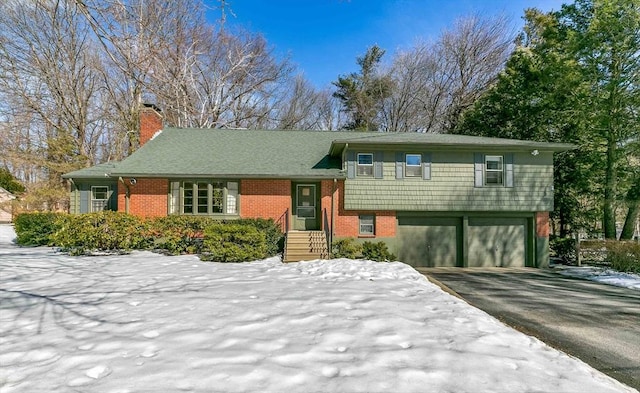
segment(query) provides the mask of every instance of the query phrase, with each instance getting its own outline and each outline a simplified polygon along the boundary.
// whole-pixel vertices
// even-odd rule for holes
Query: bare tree
[[[495,79],[504,66],[506,60],[512,49],[514,34],[507,19],[503,17],[483,18],[479,16],[471,16],[457,21],[451,29],[444,31],[437,41],[417,43],[411,50],[396,56],[390,72],[394,81],[393,94],[385,100],[382,116],[384,120],[383,128],[390,131],[447,132],[455,129],[462,113],[473,104]]]
[[[7,0],[0,5],[0,88],[2,115],[9,123],[13,143],[4,150],[16,160],[16,166],[32,166],[26,171],[33,182],[41,182],[41,186],[49,190],[42,194],[59,195],[55,190],[61,190],[60,174],[90,164],[99,153],[99,142],[102,130],[95,116],[97,111],[93,101],[100,95],[100,84],[95,72],[99,59],[91,39],[90,31],[74,4],[63,0],[56,1],[36,0],[31,1]],[[53,197],[48,201],[50,206],[56,202]]]
[[[263,37],[242,31],[232,34],[225,30],[216,31],[212,29],[205,30],[205,34],[197,34],[203,30],[199,29],[172,46],[167,46],[163,56],[166,60],[158,64],[160,69],[154,70],[153,79],[157,88],[154,92],[163,106],[168,120],[178,126],[195,127],[263,128],[269,124],[273,116],[274,106],[278,99],[284,95],[284,86],[293,68],[287,60],[281,61],[276,60]],[[183,50],[177,50],[177,46],[182,46]]]

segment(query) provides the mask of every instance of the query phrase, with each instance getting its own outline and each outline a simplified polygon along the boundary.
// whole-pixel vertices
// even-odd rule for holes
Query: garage
[[[529,227],[532,223],[532,217],[489,217],[485,216],[439,217],[432,217],[398,214],[397,240],[397,249],[398,259],[415,267],[523,267],[527,265],[529,243],[527,239],[530,235]]]
[[[397,233],[398,249],[398,259],[416,267],[432,267],[445,266],[449,267],[462,266],[461,250],[459,240],[462,236],[462,219],[450,217],[398,217],[398,229]]]
[[[476,218],[470,217],[468,225],[468,267],[524,267],[526,263],[526,218]]]

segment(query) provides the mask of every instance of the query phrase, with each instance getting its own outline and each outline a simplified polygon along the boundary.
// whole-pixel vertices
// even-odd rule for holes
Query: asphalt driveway
[[[632,290],[564,276],[550,270],[532,269],[500,269],[418,268],[432,281],[442,285],[472,305],[492,315],[507,324],[525,333],[536,337],[548,344],[580,359],[597,369],[626,384],[640,390],[640,291]]]

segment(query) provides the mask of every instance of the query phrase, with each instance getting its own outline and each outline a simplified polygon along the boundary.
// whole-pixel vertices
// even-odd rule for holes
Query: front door
[[[318,208],[317,191],[317,184],[293,183],[293,189],[294,196],[293,201],[293,229],[298,230],[316,230],[320,229],[320,220]]]

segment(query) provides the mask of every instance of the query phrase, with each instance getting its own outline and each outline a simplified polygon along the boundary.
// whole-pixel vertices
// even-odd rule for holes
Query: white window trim
[[[95,203],[93,202],[103,202],[105,206],[103,207],[108,208],[109,194],[109,193],[111,189],[109,186],[91,186],[91,193],[90,210],[91,212],[95,212],[105,210],[103,209],[99,210],[95,210],[94,207],[95,207]],[[96,189],[106,189],[106,198],[104,199],[99,199],[95,198],[95,193]]]
[[[484,155],[484,186],[495,187],[505,187],[505,160],[503,155]],[[501,179],[500,183],[489,183],[488,180],[489,178],[488,173],[501,173]],[[496,159],[499,159],[501,169],[488,169],[488,161],[496,161]]]
[[[359,236],[375,236],[376,228],[376,222],[375,215],[373,214],[364,214],[358,216],[359,224]],[[362,226],[371,226],[371,231],[369,232],[363,232],[362,228],[364,227]],[[363,219],[368,219],[370,218],[371,220],[371,224],[365,223],[363,225]]]
[[[356,176],[365,177],[373,177],[374,175],[374,157],[373,153],[357,153],[356,156]],[[360,164],[360,156],[370,156],[371,158],[371,164]],[[370,173],[368,174],[361,174],[359,169],[362,167],[369,168]]]
[[[422,168],[423,164],[422,159],[422,154],[414,153],[406,153],[405,155],[404,168],[404,177],[417,178],[422,178],[423,172],[422,174],[423,169]],[[411,165],[407,163],[407,160],[408,156],[418,156],[419,158],[419,164],[417,165]],[[410,168],[418,168],[418,170],[417,174],[410,174],[407,170],[408,166]]]

